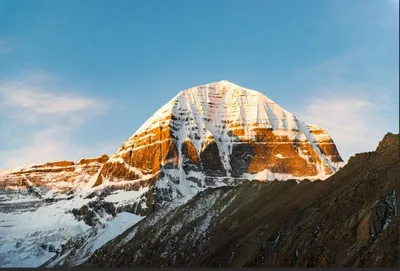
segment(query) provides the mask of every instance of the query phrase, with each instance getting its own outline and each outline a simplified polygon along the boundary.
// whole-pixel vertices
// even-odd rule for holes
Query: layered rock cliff
[[[307,125],[259,92],[247,89],[226,81],[222,81],[195,87],[182,91],[147,120],[132,137],[127,140],[108,162],[103,165],[94,187],[111,186],[115,189],[122,186],[143,187],[156,187],[148,193],[156,202],[167,201],[186,196],[192,196],[208,187],[235,184],[244,179],[256,180],[323,179],[333,174],[343,163],[334,143],[325,130],[314,125]]]
[[[76,163],[72,161],[64,161],[50,162],[42,164],[23,167],[16,169],[12,169],[5,171],[0,171],[0,190],[15,190],[32,189],[36,187],[43,189],[61,193],[73,193],[79,185],[82,187],[88,184],[89,180],[99,171],[103,164],[109,160],[108,155],[103,155],[99,157],[82,159]]]

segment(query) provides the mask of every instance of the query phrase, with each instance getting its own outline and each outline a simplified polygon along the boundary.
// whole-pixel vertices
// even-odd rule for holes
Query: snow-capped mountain
[[[64,161],[0,171],[0,262],[0,267],[13,266],[39,266],[60,250],[63,244],[72,237],[80,236],[87,241],[99,239],[97,235],[105,231],[99,227],[111,228],[114,234],[127,228],[127,224],[119,229],[111,222],[122,215],[123,221],[134,223],[146,215],[160,209],[163,205],[184,203],[205,188],[239,184],[244,180],[311,180],[324,179],[336,172],[343,163],[333,141],[322,128],[304,123],[259,92],[247,89],[226,81],[221,81],[195,87],[182,91],[147,120],[132,137],[128,139],[114,155],[85,159],[78,162]]]
[[[207,187],[234,184],[244,179],[256,180],[323,179],[333,174],[343,162],[332,140],[324,130],[314,125],[307,125],[259,92],[247,89],[226,81],[221,81],[191,88],[181,92],[161,108],[143,124],[135,134],[125,142],[109,161],[103,165],[94,187],[111,186],[116,188],[126,186],[156,187],[145,192],[156,201],[170,201],[176,198],[193,195]]]

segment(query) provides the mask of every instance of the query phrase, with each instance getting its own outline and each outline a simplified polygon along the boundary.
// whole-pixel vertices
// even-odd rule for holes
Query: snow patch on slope
[[[105,222],[103,225],[100,225],[90,229],[84,233],[77,236],[73,239],[78,239],[80,238],[85,240],[83,245],[76,251],[74,257],[68,260],[70,266],[78,265],[85,261],[89,257],[98,249],[124,232],[131,227],[144,218],[127,212],[123,212],[118,214],[115,218]],[[63,264],[68,254],[68,253],[59,258],[51,262],[47,267],[52,267],[56,265]]]
[[[83,222],[75,220],[75,217],[67,211],[84,204],[87,201],[79,198],[75,200],[61,200],[50,205],[42,206],[35,210],[23,210],[7,213],[0,213],[0,227],[1,231],[0,240],[0,267],[36,267],[42,264],[54,256],[56,250],[61,250],[61,244],[65,243],[72,237],[91,228]]]

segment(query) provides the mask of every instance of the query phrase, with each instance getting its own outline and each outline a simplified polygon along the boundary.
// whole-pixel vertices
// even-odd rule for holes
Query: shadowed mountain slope
[[[381,141],[376,151],[358,154],[351,158],[346,166],[325,181],[307,182],[247,182],[235,187],[210,188],[195,196],[183,206],[159,212],[147,217],[131,228],[95,252],[83,265],[92,267],[179,266],[206,266],[211,267],[224,266],[273,267],[291,266],[306,267],[332,267],[355,266],[392,267],[399,266],[399,205],[398,198],[400,186],[399,147],[399,135],[389,133]]]

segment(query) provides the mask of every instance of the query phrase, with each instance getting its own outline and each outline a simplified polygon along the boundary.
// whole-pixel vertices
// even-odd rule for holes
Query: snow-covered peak
[[[182,149],[184,144],[186,150],[192,147],[191,156],[197,161],[209,145],[215,143],[218,147],[211,156],[220,158],[223,165],[218,172],[228,178],[233,171],[232,164],[236,163],[235,149],[241,144],[247,145],[249,153],[242,154],[249,160],[242,168],[243,172],[249,171],[257,174],[271,169],[272,173],[264,177],[260,175],[262,179],[278,179],[306,177],[312,179],[324,179],[337,170],[336,162],[342,162],[333,142],[324,130],[314,125],[307,125],[260,92],[243,87],[226,80],[222,80],[192,87],[181,91],[147,120],[132,137],[127,140],[115,154],[112,161],[117,161],[131,172],[132,179],[145,175],[151,179],[160,173],[164,163],[172,157],[177,157],[174,163],[178,163],[181,169]],[[148,152],[158,153],[156,157],[146,158]],[[180,178],[185,178],[184,174],[179,169]],[[110,174],[103,172],[106,180]],[[114,166],[107,165],[107,169]],[[141,169],[144,165],[145,170]],[[277,176],[278,171],[281,175]]]
[[[296,121],[296,117],[278,105],[273,101],[258,91],[245,88],[226,80],[218,81],[193,87],[182,91],[156,112],[143,124],[135,134],[139,134],[152,129],[159,125],[159,120],[167,119],[172,115],[189,114],[198,125],[200,121],[215,125],[221,121],[226,124],[247,126],[257,124],[266,125],[274,130],[282,129],[287,130],[297,129]]]

